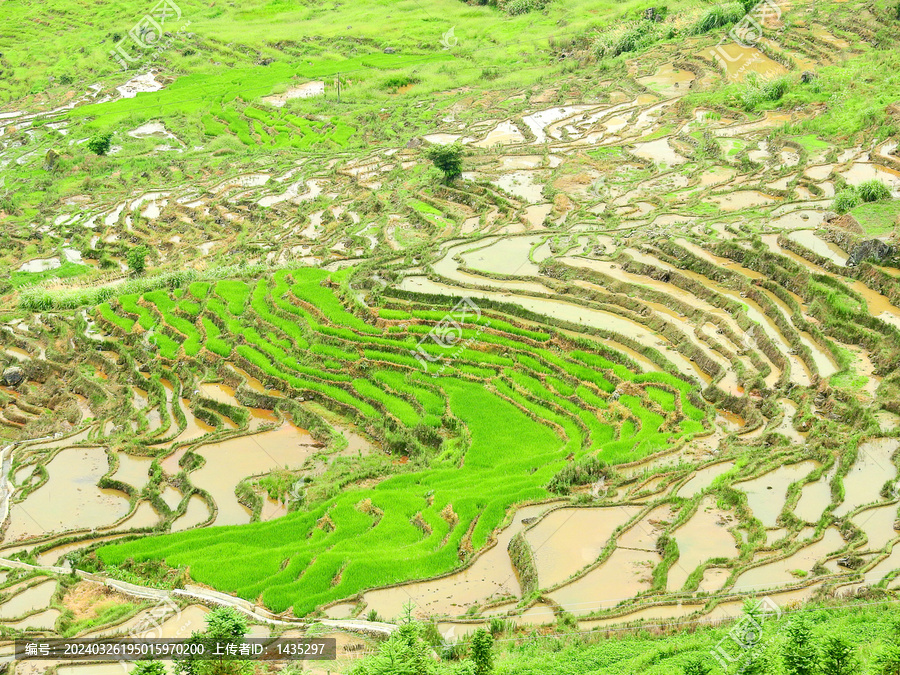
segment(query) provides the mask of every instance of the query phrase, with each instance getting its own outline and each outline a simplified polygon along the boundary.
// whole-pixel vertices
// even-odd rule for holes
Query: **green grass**
[[[865,203],[853,208],[850,212],[858,221],[868,235],[873,236],[879,236],[892,233],[900,221],[900,199],[895,200]]]
[[[10,274],[10,280],[13,286],[17,288],[36,284],[51,279],[67,279],[77,277],[90,272],[94,269],[89,266],[65,261],[58,268],[41,272],[29,272],[15,271]]]
[[[440,428],[447,410],[466,427],[468,445],[449,439],[433,457],[419,457],[406,474],[394,475],[371,489],[348,489],[277,521],[172,534],[102,548],[100,554],[106,563],[162,558],[172,565],[189,565],[194,579],[250,599],[261,595],[270,608],[306,614],[321,604],[375,586],[444,573],[458,564],[458,546],[471,525],[471,547],[480,549],[513,504],[548,496],[545,487],[570,454],[580,458],[590,451],[611,462],[630,461],[661,448],[679,432],[658,433],[663,418],[644,408],[647,400],[623,395],[620,400],[640,421],[640,427],[627,422],[619,436],[594,410],[609,408],[600,393],[569,381],[592,382],[601,393],[613,388],[607,377],[666,383],[686,392],[691,386],[674,377],[656,374],[636,375],[623,366],[584,349],[568,352],[537,349],[513,339],[467,328],[468,348],[456,350],[441,377],[431,377],[409,353],[419,338],[380,331],[350,310],[337,294],[352,270],[333,273],[313,268],[280,271],[251,285],[237,280],[220,280],[209,297],[203,288],[188,287],[191,297],[205,297],[201,318],[207,350],[224,357],[233,352],[293,390],[345,407],[376,428],[385,422],[381,407],[404,429]],[[160,290],[143,295],[175,329],[184,320],[172,313],[178,302]],[[377,526],[353,505],[368,498],[385,513]],[[667,410],[674,410],[675,395],[651,386],[646,395]],[[449,503],[460,518],[453,532],[438,514]],[[167,357],[178,347],[157,330],[153,338]],[[359,348],[367,359],[393,363],[394,369],[377,369],[360,362]],[[419,512],[433,530],[428,536],[410,522]],[[325,322],[290,299],[291,293],[327,318]],[[133,296],[125,296],[122,305],[148,314]],[[316,526],[327,512],[334,531]],[[430,353],[446,358],[446,349],[433,344]],[[437,308],[421,319],[445,315]],[[458,377],[464,373],[481,379],[470,381]],[[403,555],[404,567],[396,566],[397,555]],[[544,339],[548,334],[520,330]],[[509,356],[492,352],[510,349]]]

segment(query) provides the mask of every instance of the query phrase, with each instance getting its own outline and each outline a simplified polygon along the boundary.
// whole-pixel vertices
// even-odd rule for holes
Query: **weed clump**
[[[848,186],[839,192],[836,196],[833,205],[835,211],[840,214],[844,214],[863,203],[870,203],[885,200],[891,197],[890,189],[882,182],[876,179],[872,179],[861,184],[857,187]]]
[[[589,456],[577,462],[569,463],[552,478],[547,487],[549,491],[559,494],[566,494],[572,486],[586,485],[595,482],[608,474],[608,467],[607,463],[594,456]]]
[[[861,200],[857,192],[852,188],[845,188],[836,195],[833,205],[834,210],[840,214],[845,214],[860,204]]]
[[[872,179],[863,183],[858,186],[857,191],[863,202],[874,202],[889,199],[891,195],[889,188],[883,183],[876,179]]]
[[[769,102],[780,101],[790,88],[790,83],[787,77],[780,77],[770,80],[762,80],[755,74],[751,74],[756,77],[748,78],[748,82],[744,90],[739,94],[739,98],[744,109],[748,111],[755,109],[758,105]]]
[[[741,20],[747,11],[742,3],[738,2],[731,2],[715,5],[707,9],[693,25],[688,32],[692,35],[700,35],[721,27],[727,26]]]

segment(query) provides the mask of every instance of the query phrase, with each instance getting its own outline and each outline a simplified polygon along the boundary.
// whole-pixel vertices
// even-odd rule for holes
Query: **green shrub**
[[[463,150],[462,145],[458,143],[450,145],[436,145],[429,148],[424,153],[444,175],[446,181],[451,182],[462,174],[462,156]]]
[[[871,202],[880,201],[891,197],[890,189],[882,182],[876,179],[873,179],[862,183],[857,187],[857,192],[862,201],[867,202]]]
[[[112,142],[112,133],[107,132],[96,135],[87,142],[87,148],[92,152],[98,155],[105,155],[110,149]]]
[[[837,194],[834,200],[833,205],[834,210],[840,214],[845,214],[857,206],[861,203],[861,199],[858,193],[852,188],[846,188]]]

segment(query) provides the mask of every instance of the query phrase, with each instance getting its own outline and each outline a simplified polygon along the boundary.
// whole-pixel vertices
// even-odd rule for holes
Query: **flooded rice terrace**
[[[898,243],[877,224],[832,212],[836,191],[875,179],[900,195],[897,146],[841,147],[785,129],[792,115],[692,108],[686,94],[835,60],[839,44],[808,28],[790,63],[775,48],[690,46],[691,53],[628,62],[627,77],[569,100],[564,90],[521,92],[510,109],[474,99],[435,114],[433,127],[405,145],[377,145],[323,159],[271,157],[252,167],[222,167],[206,177],[67,204],[44,233],[87,227],[89,246],[16,258],[15,273],[48,275],[133,239],[159,247],[158,263],[202,272],[235,261],[264,270],[231,286],[212,275],[182,288],[121,295],[75,316],[46,311],[5,323],[0,337],[0,423],[10,442],[3,455],[2,528],[0,625],[52,635],[63,624],[56,578],[105,543],[209,527],[302,522],[291,513],[434,466],[468,471],[452,400],[428,366],[438,362],[461,381],[474,382],[547,428],[566,450],[532,470],[536,475],[554,461],[572,467],[592,454],[613,465],[584,481],[551,491],[548,479],[517,494],[481,547],[471,545],[481,514],[465,524],[418,506],[403,518],[427,537],[448,526],[445,573],[371,584],[316,607],[320,619],[400,618],[407,609],[458,636],[499,617],[518,626],[551,624],[569,616],[582,628],[737,616],[745,598],[763,593],[784,606],[851,586],[889,588],[900,568],[897,474],[900,421],[895,377],[900,339],[900,272],[891,258],[855,260],[861,245]],[[429,164],[418,147],[463,145],[467,170],[452,186],[416,183]],[[327,94],[325,81],[282,86],[259,102],[278,111]],[[189,152],[172,125],[149,119],[123,136]],[[449,327],[468,340],[458,356],[413,349]],[[191,604],[160,627],[167,636],[202,620],[207,608]],[[98,636],[139,626],[149,609],[133,596],[135,608],[116,626],[98,625],[88,634]],[[294,533],[298,542],[343,532],[324,510],[313,530]],[[477,324],[444,312],[463,298],[476,308]],[[65,666],[58,673],[113,673],[112,666]],[[387,505],[355,506],[377,526]],[[306,284],[300,269],[328,270],[333,275]],[[103,284],[124,283],[117,257]],[[340,589],[347,560],[323,582]],[[299,559],[286,550],[281,572]]]

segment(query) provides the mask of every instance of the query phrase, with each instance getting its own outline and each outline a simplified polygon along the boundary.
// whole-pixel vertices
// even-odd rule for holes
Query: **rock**
[[[860,243],[851,251],[850,256],[847,262],[847,266],[851,267],[870,259],[880,262],[893,256],[895,252],[895,248],[878,239],[871,239]]]
[[[396,49],[392,47],[387,47],[382,51],[386,54],[392,54],[396,53]]]
[[[802,72],[801,77],[801,83],[807,84],[818,78],[818,76],[815,72],[806,70]]]
[[[20,367],[12,366],[5,369],[0,377],[0,380],[4,385],[13,387],[18,385],[25,380],[25,376],[24,372]]]
[[[824,215],[824,222],[830,222],[838,218],[839,214],[833,211],[827,211]]]
[[[418,138],[413,138],[404,146],[408,149],[414,149],[419,147],[423,145],[422,139]]]
[[[645,20],[656,22],[661,22],[664,18],[665,10],[661,11],[654,7],[652,7],[647,9],[643,12],[642,17]]]
[[[55,150],[51,148],[47,152],[45,156],[45,160],[44,169],[48,171],[53,170],[56,166],[59,159],[59,153]]]
[[[263,58],[257,62],[257,64],[263,66],[267,66],[274,62],[275,59],[271,58]]]

